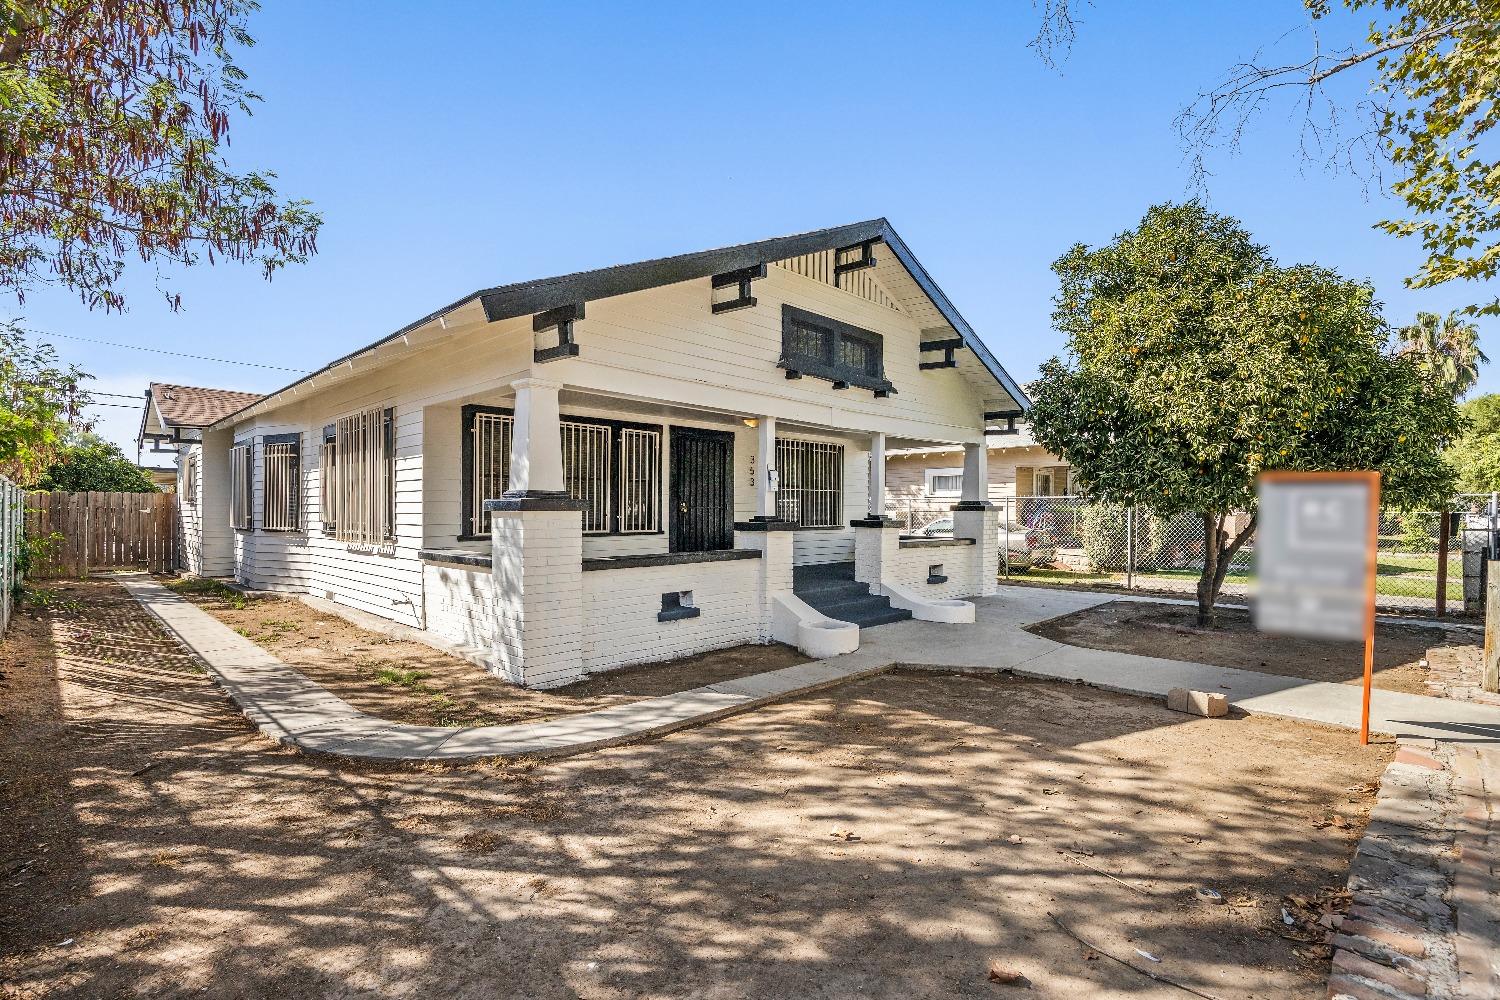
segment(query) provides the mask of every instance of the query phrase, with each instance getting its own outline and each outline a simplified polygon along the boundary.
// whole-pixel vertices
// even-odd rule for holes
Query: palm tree
[[[1418,312],[1413,323],[1397,330],[1396,355],[1409,357],[1421,368],[1450,391],[1455,398],[1462,396],[1477,382],[1479,365],[1489,360],[1478,347],[1478,329],[1475,324],[1462,320],[1456,312],[1444,317],[1432,312]]]

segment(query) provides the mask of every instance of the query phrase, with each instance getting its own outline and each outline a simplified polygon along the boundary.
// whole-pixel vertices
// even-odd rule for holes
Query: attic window
[[[879,396],[894,392],[894,387],[885,379],[883,367],[883,339],[880,334],[784,304],[782,353],[778,366],[786,370],[789,379],[805,375],[832,381],[836,388],[857,386],[875,391]]]

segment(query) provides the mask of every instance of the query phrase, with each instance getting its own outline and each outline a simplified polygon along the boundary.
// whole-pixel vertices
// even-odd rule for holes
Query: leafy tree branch
[[[123,309],[119,282],[132,258],[161,268],[227,260],[258,264],[265,276],[314,254],[321,220],[306,201],[278,199],[271,172],[235,172],[225,157],[232,113],[249,113],[257,98],[231,52],[253,44],[244,23],[257,4],[245,0],[0,0],[0,287],[23,300],[28,288],[54,283],[76,291],[90,308]],[[179,297],[165,289],[170,305],[179,307]]]

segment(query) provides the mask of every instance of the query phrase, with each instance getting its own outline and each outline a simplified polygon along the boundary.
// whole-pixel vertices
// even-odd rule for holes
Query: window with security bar
[[[183,488],[183,502],[194,507],[198,504],[199,463],[199,456],[195,453],[187,455],[184,463]]]
[[[660,453],[661,431],[624,427],[619,432],[619,530],[621,534],[657,532],[661,530],[661,462]]]
[[[562,421],[561,426],[565,489],[572,498],[585,504],[582,520],[582,529],[585,534],[610,533],[612,520],[611,473],[611,428],[606,425]]]
[[[467,476],[466,511],[466,534],[480,536],[488,534],[491,527],[491,514],[483,509],[484,501],[501,497],[509,485],[509,466],[514,424],[514,417],[507,413],[472,410],[469,414],[466,447],[466,459],[470,469]]]
[[[230,454],[230,469],[231,527],[237,530],[252,530],[253,446],[249,443],[232,446]]]
[[[564,486],[570,497],[583,502],[582,529],[586,535],[652,533],[662,530],[661,501],[662,461],[660,428],[634,426],[611,421],[563,420],[560,425]],[[492,516],[482,508],[485,500],[501,497],[509,488],[509,466],[514,424],[513,414],[503,410],[472,406],[464,407],[464,476],[463,513],[464,537],[473,539],[489,534]]]
[[[324,502],[333,501],[323,515],[324,523],[336,539],[356,544],[379,545],[395,538],[395,455],[394,412],[393,408],[375,408],[341,418],[333,425],[331,441],[326,431],[323,458],[323,480]]]
[[[268,531],[294,531],[300,529],[300,504],[301,434],[265,436],[262,443],[262,529]]]
[[[844,449],[842,445],[820,442],[777,438],[776,444],[779,487],[777,494],[777,513],[780,518],[811,528],[840,528],[844,526],[843,479]]]
[[[337,425],[329,424],[323,430],[323,439],[320,466],[319,489],[319,506],[321,523],[325,534],[332,535],[336,534],[337,512],[337,491],[336,478],[337,456]]]

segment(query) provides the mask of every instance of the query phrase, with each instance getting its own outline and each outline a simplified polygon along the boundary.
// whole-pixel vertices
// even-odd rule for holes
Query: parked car
[[[1011,571],[1025,571],[1038,561],[1038,544],[1044,540],[1039,532],[1030,531],[1002,522],[999,528],[999,542],[1008,552],[1008,564]],[[924,537],[951,537],[955,528],[952,516],[943,516],[932,521],[917,531],[918,535]]]

